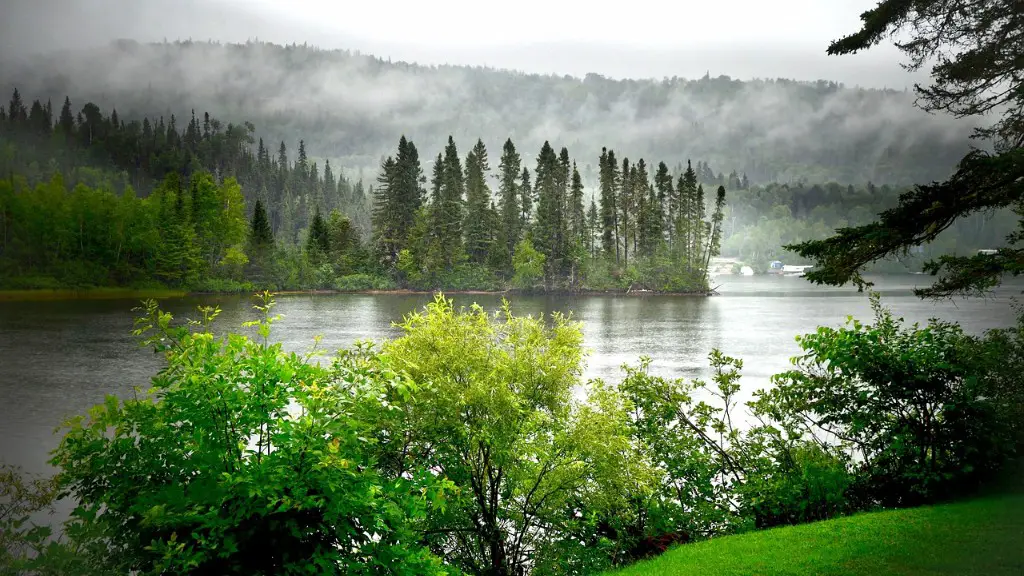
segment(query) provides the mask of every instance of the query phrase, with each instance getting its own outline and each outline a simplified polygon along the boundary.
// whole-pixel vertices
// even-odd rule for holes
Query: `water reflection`
[[[865,320],[871,318],[867,297],[850,288],[815,287],[798,278],[758,277],[719,278],[721,296],[711,298],[650,296],[642,297],[513,297],[511,303],[513,313],[539,315],[563,312],[582,322],[585,346],[590,350],[586,376],[618,381],[622,363],[635,363],[642,354],[652,357],[652,371],[669,376],[708,376],[707,355],[713,347],[744,360],[743,383],[745,392],[767,384],[771,374],[787,369],[789,358],[799,351],[793,337],[813,330],[819,324],[839,326],[848,313]],[[145,386],[160,363],[151,351],[139,349],[131,335],[134,301],[0,303],[0,459],[43,470],[47,452],[57,444],[52,432],[65,416],[83,413],[109,393],[125,396],[136,385]],[[281,295],[277,311],[285,316],[274,328],[274,336],[287,350],[308,351],[316,334],[323,336],[322,347],[331,352],[360,339],[394,337],[400,332],[392,323],[430,300],[431,295]],[[1014,321],[1009,298],[1020,294],[1024,282],[1006,286],[993,298],[940,303],[920,301],[910,293],[915,285],[929,281],[928,277],[910,276],[878,280],[884,302],[910,321],[924,322],[931,316],[961,322],[968,331],[979,333],[988,328],[1010,325]],[[163,301],[164,308],[178,316],[193,316],[196,305],[219,305],[223,312],[216,326],[237,331],[241,323],[254,317],[253,301],[247,297],[207,296]],[[501,297],[490,295],[456,295],[457,306],[477,302],[492,312],[501,306]]]

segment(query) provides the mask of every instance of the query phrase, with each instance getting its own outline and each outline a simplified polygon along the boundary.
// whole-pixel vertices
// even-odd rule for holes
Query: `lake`
[[[652,357],[652,370],[660,374],[688,377],[706,376],[708,353],[715,347],[744,361],[742,401],[755,389],[767,385],[770,375],[787,369],[791,357],[800,351],[793,337],[812,331],[819,325],[840,326],[849,314],[866,321],[872,318],[867,294],[844,288],[814,286],[801,278],[765,276],[722,276],[715,279],[721,295],[713,297],[657,296],[515,297],[510,301],[516,314],[570,313],[582,323],[585,346],[590,350],[586,376],[619,380],[621,365],[645,355]],[[0,302],[0,462],[20,465],[31,471],[46,471],[47,452],[58,444],[53,430],[68,416],[82,414],[109,394],[129,395],[134,386],[146,386],[161,362],[149,349],[140,349],[131,334],[135,300],[81,300],[52,302]],[[311,347],[314,335],[323,335],[322,347],[334,351],[359,339],[391,337],[399,333],[391,324],[428,301],[431,295],[342,295],[280,295],[276,311],[284,315],[272,334],[290,350],[301,351]],[[874,278],[885,303],[909,322],[924,322],[933,317],[959,322],[971,333],[1014,324],[1015,316],[1011,301],[1024,287],[1020,282],[1004,285],[990,297],[938,303],[918,300],[911,292],[915,285],[926,285],[931,277],[910,275]],[[180,319],[202,304],[218,305],[223,311],[216,325],[223,330],[238,330],[241,323],[254,317],[249,296],[205,296],[163,300],[161,305]],[[491,310],[501,305],[499,295],[455,295],[457,304],[477,302]]]

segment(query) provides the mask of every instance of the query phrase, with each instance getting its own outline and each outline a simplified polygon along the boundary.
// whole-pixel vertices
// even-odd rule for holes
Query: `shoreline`
[[[705,291],[667,292],[636,290],[554,290],[550,291],[536,290],[445,290],[441,289],[421,290],[410,289],[362,290],[351,290],[316,289],[312,290],[289,290],[271,291],[277,296],[307,296],[349,294],[376,295],[431,295],[439,292],[448,295],[542,296],[621,296],[632,297],[655,296],[691,297],[709,297],[719,294],[712,289]],[[34,289],[0,290],[0,302],[43,301],[97,300],[114,299],[150,299],[181,298],[191,296],[222,296],[250,294],[246,292],[222,291],[191,291],[168,289],[92,288],[86,289]]]

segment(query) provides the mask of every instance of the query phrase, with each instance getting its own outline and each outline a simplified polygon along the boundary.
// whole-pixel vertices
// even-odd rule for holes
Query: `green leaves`
[[[988,466],[996,466],[1012,446],[1003,435],[1003,425],[991,405],[978,399],[996,395],[985,375],[993,369],[980,341],[965,334],[958,326],[934,320],[923,327],[902,328],[902,322],[881,306],[877,293],[872,295],[875,323],[869,326],[851,319],[843,329],[821,328],[799,340],[805,354],[794,359],[795,369],[773,377],[774,388],[761,394],[755,409],[778,420],[789,430],[802,430],[818,443],[832,438],[864,462],[865,497],[887,504],[907,505],[936,499],[978,480],[978,476],[963,470],[977,470],[985,459]],[[979,448],[995,442],[1000,447],[979,458]]]
[[[191,324],[193,331],[171,325],[169,316],[147,303],[137,331],[147,341],[160,343],[169,361],[152,395],[124,401],[111,397],[91,414],[88,427],[69,430],[53,459],[61,468],[61,488],[79,501],[79,511],[70,523],[88,536],[78,544],[120,551],[105,555],[104,569],[138,571],[142,573],[185,573],[203,569],[223,573],[304,573],[314,565],[333,573],[392,574],[408,569],[418,573],[439,573],[439,561],[415,546],[408,523],[443,500],[448,486],[421,475],[414,480],[384,481],[375,469],[358,415],[373,413],[376,399],[335,380],[335,374],[268,343],[273,299],[264,293],[255,308],[264,316],[257,324],[262,344],[236,334],[219,339],[209,332],[216,310],[201,310],[201,320]],[[372,528],[378,537],[370,540],[360,527]]]

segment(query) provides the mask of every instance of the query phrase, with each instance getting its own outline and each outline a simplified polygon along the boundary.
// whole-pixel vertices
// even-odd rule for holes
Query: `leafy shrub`
[[[189,288],[195,292],[232,293],[250,293],[254,292],[255,288],[251,282],[245,281],[241,281],[225,278],[205,278],[193,283]]]
[[[624,497],[631,487],[646,484],[646,467],[632,457],[624,405],[615,391],[598,385],[583,402],[573,400],[573,389],[580,385],[583,353],[580,327],[555,313],[547,326],[542,318],[512,316],[507,305],[493,317],[477,305],[459,310],[440,294],[423,311],[410,314],[402,324],[403,336],[384,344],[380,355],[369,359],[369,366],[350,363],[352,372],[403,373],[418,387],[413,395],[389,394],[384,402],[394,409],[379,413],[375,435],[381,472],[396,479],[410,469],[440,470],[460,488],[460,494],[446,503],[445,509],[429,513],[422,532],[431,549],[469,573],[525,574],[539,566],[551,573],[580,574],[605,567],[608,557],[604,549],[589,545],[600,540],[594,520],[600,514],[625,517],[632,514]]]
[[[383,290],[389,290],[394,289],[395,285],[393,281],[385,276],[366,274],[352,274],[344,276],[335,279],[333,287],[337,290],[342,291]]]
[[[751,516],[757,528],[765,528],[779,525],[796,524],[827,519],[855,510],[855,505],[850,492],[855,479],[849,470],[847,461],[835,451],[810,442],[801,442],[774,453],[770,467],[748,475],[745,484],[738,491],[743,497],[744,513]]]
[[[817,332],[797,338],[805,353],[794,359],[795,369],[773,377],[775,387],[762,395],[761,412],[778,420],[787,430],[805,429],[821,440],[833,440],[856,453],[868,498],[886,505],[914,505],[963,493],[1003,463],[1015,447],[999,407],[1002,401],[991,377],[993,358],[982,352],[981,341],[965,334],[959,326],[934,320],[924,327],[902,328],[902,322],[881,306],[877,293],[872,295],[875,325],[865,325],[851,318],[843,329],[820,327]]]
[[[60,489],[78,503],[66,528],[78,536],[78,545],[97,550],[98,570],[107,573],[172,574],[443,574],[439,559],[418,545],[410,524],[443,501],[450,484],[419,470],[384,481],[373,466],[366,436],[367,425],[355,415],[385,410],[377,400],[388,392],[389,382],[338,382],[329,370],[269,343],[271,300],[265,294],[261,319],[247,324],[256,329],[259,341],[235,334],[218,339],[208,328],[219,311],[204,307],[202,320],[185,326],[171,326],[171,316],[149,301],[135,331],[167,358],[168,365],[153,381],[153,390],[123,402],[112,396],[84,417],[72,419],[51,463],[60,467]]]

